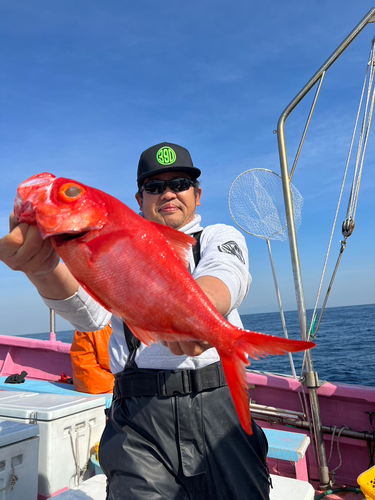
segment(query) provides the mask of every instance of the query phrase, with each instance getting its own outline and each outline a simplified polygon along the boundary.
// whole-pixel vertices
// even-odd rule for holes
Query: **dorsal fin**
[[[192,247],[196,244],[196,240],[191,236],[167,226],[162,225],[158,223],[152,222],[151,224],[163,235],[179,257],[186,266],[187,268],[189,264],[189,252]]]

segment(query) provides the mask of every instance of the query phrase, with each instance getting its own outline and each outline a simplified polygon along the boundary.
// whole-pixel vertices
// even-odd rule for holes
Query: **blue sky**
[[[275,1],[251,2],[243,0],[216,1],[143,0],[138,2],[93,0],[13,0],[0,4],[0,128],[0,150],[2,181],[0,185],[0,235],[6,234],[17,185],[30,176],[44,171],[75,179],[109,192],[135,209],[135,172],[140,153],[149,146],[164,141],[179,143],[190,150],[194,162],[203,172],[201,179],[203,194],[201,213],[205,225],[220,222],[233,224],[228,207],[228,190],[237,175],[251,168],[267,168],[279,174],[277,142],[274,132],[281,112],[340,43],[373,6],[371,1]],[[307,307],[314,305],[354,123],[375,24],[365,29],[328,73],[293,182],[305,199],[298,236]],[[365,162],[355,232],[349,240],[328,306],[352,305],[375,302],[374,230],[375,146],[373,125]],[[48,331],[50,315],[23,274],[10,271],[0,262],[0,334],[17,334]],[[265,240],[247,235],[253,284],[240,312],[244,314],[278,310]],[[296,309],[288,243],[275,241],[271,246],[285,310]],[[287,122],[287,143],[291,160],[298,145],[311,101],[310,96]],[[334,236],[330,272],[338,255],[341,234],[339,230]],[[70,329],[68,324],[58,319],[57,330]],[[349,186],[344,194],[343,214],[348,200]]]

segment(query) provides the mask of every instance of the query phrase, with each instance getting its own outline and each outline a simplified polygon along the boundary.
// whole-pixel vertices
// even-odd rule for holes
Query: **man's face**
[[[136,198],[142,212],[147,220],[169,226],[175,229],[180,229],[194,219],[196,207],[200,205],[201,192],[201,188],[198,188],[196,194],[193,186],[186,190],[175,194],[168,185],[163,193],[155,195],[142,192],[142,198],[138,192]],[[190,178],[187,174],[182,172],[167,172],[147,178],[145,182],[152,179],[169,180],[180,177]]]

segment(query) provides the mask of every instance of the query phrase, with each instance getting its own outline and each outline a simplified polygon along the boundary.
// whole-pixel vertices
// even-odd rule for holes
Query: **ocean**
[[[320,380],[368,386],[375,386],[375,370],[371,369],[375,366],[375,304],[368,305],[327,308],[324,313],[316,338],[316,346],[312,351],[312,357],[315,370],[318,374]],[[283,336],[283,330],[279,313],[241,315],[245,328],[265,333]],[[251,362],[251,368],[257,370],[291,374],[289,356],[274,356]],[[298,311],[288,311],[284,313],[289,338],[296,339],[301,339]],[[303,354],[297,353],[293,356],[297,377],[301,374]],[[309,326],[313,311],[308,309],[307,313]]]
[[[313,363],[320,380],[370,386],[375,386],[375,370],[372,369],[375,364],[375,304],[368,305],[326,308],[316,339],[316,346],[312,352]],[[255,331],[275,335],[284,336],[279,312],[274,313],[250,314],[241,316],[245,328]],[[251,369],[286,374],[291,374],[289,356],[274,356],[251,362]],[[298,311],[285,311],[285,319],[289,338],[300,339]],[[64,342],[72,342],[74,331],[57,332],[57,340]],[[298,353],[293,355],[294,362],[297,375],[301,375],[303,354]],[[29,334],[27,337],[42,339],[49,339],[49,333]],[[308,310],[307,315],[310,322],[313,310]]]

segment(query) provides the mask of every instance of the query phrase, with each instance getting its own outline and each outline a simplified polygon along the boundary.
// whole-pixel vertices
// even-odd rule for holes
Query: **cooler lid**
[[[0,391],[0,417],[17,418],[24,419],[35,418],[39,421],[49,421],[53,420],[84,411],[103,406],[105,408],[106,401],[104,397],[88,397],[43,393],[3,391]]]
[[[39,434],[39,425],[31,425],[23,423],[17,422],[12,421],[0,420],[0,447],[2,447],[25,440],[33,437]]]

